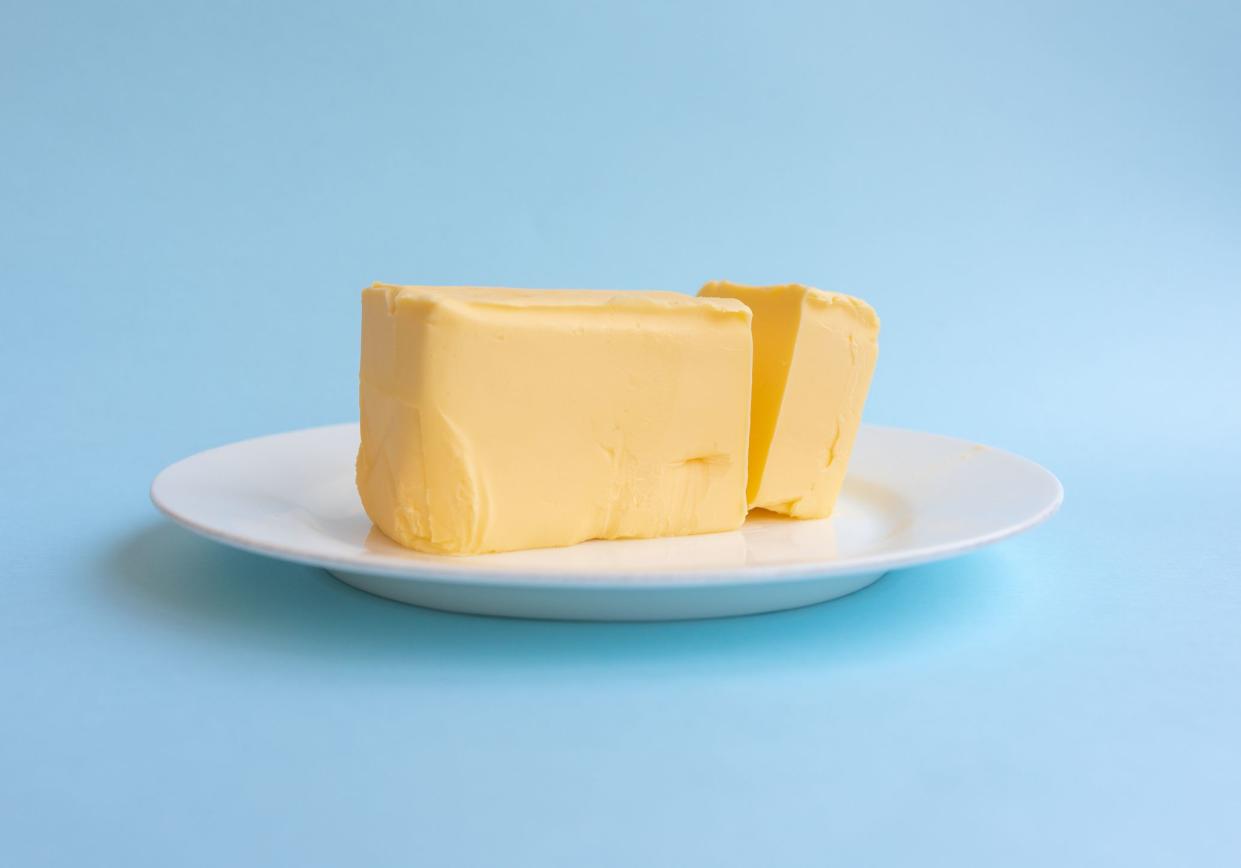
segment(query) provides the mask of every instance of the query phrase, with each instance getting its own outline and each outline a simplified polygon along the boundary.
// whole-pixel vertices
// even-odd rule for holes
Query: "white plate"
[[[1035,463],[1005,452],[951,438],[892,428],[863,426],[835,515],[829,520],[800,521],[756,514],[734,532],[648,540],[593,541],[570,547],[464,557],[421,554],[398,546],[371,527],[354,488],[354,461],[359,435],[354,423],[266,436],[206,451],[165,468],[152,483],[151,499],[165,514],[196,533],[248,551],[325,568],[346,583],[384,597],[443,610],[518,617],[603,620],[663,620],[738,615],[798,607],[842,596],[875,582],[885,571],[952,557],[1017,534],[1050,518],[1064,494],[1056,477]]]

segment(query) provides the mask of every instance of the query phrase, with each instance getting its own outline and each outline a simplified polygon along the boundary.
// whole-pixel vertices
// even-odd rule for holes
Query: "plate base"
[[[798,608],[838,598],[871,585],[884,574],[877,572],[761,584],[757,590],[754,584],[664,586],[655,588],[638,585],[581,585],[544,587],[516,584],[423,581],[329,569],[332,576],[353,587],[378,596],[426,608],[457,613],[514,618],[591,621],[658,621],[703,619],[747,615]]]
[[[801,521],[755,510],[738,529],[725,532],[649,539],[593,540],[570,546],[461,557],[428,554],[403,548],[374,529],[357,496],[354,461],[359,441],[358,425],[348,424],[278,434],[208,450],[164,469],[152,484],[151,499],[163,512],[195,533],[249,551],[332,571],[345,583],[376,595],[429,608],[481,615],[548,619],[653,621],[736,616],[807,606],[839,597],[871,584],[885,572],[941,560],[986,546],[1035,526],[1055,512],[1064,492],[1053,474],[1025,459],[963,440],[892,428],[862,426],[834,513],[830,519]]]

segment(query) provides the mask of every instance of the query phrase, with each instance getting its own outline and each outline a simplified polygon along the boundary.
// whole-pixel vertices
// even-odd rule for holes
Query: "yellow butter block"
[[[842,485],[877,357],[879,321],[872,307],[857,298],[798,285],[748,286],[714,281],[701,288],[700,297],[738,299],[753,311],[754,360],[748,491],[749,505],[800,518],[816,518],[830,516]]]
[[[374,285],[362,292],[361,445],[357,460],[357,487],[372,522],[397,543],[422,551],[461,554],[567,545],[595,538],[651,537],[733,530],[745,520],[752,347],[749,308],[735,300],[695,298],[672,293]]]

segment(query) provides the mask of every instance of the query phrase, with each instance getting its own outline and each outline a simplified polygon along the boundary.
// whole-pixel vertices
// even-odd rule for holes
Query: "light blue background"
[[[6,3],[0,33],[0,361],[4,414],[0,435],[0,863],[11,865],[1235,865],[1241,857],[1241,447],[1241,8],[1235,3],[258,4],[236,3]],[[161,522],[146,499],[149,479],[173,459],[238,438],[355,418],[358,289],[373,280],[694,289],[710,278],[802,281],[864,295],[884,316],[883,352],[868,419],[971,438],[1026,454],[1058,472],[1068,491],[1063,513],[1036,533],[956,562],[895,573],[862,594],[814,609],[723,622],[624,626],[510,622],[430,613],[364,596],[315,571],[226,550]]]

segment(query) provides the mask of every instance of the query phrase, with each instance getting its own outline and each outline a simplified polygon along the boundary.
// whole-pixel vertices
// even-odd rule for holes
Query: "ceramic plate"
[[[842,596],[873,583],[886,571],[948,558],[994,543],[1038,525],[1057,511],[1063,487],[1051,473],[1023,457],[952,438],[892,428],[863,426],[835,515],[828,520],[800,521],[755,512],[737,532],[649,540],[591,541],[571,547],[463,557],[422,554],[401,548],[374,529],[364,513],[354,487],[354,460],[359,438],[357,424],[344,424],[263,437],[202,452],[163,469],[151,487],[152,500],[166,515],[198,534],[247,551],[324,568],[349,585],[392,599],[442,610],[519,617],[604,620],[662,620],[739,615],[804,606]]]

